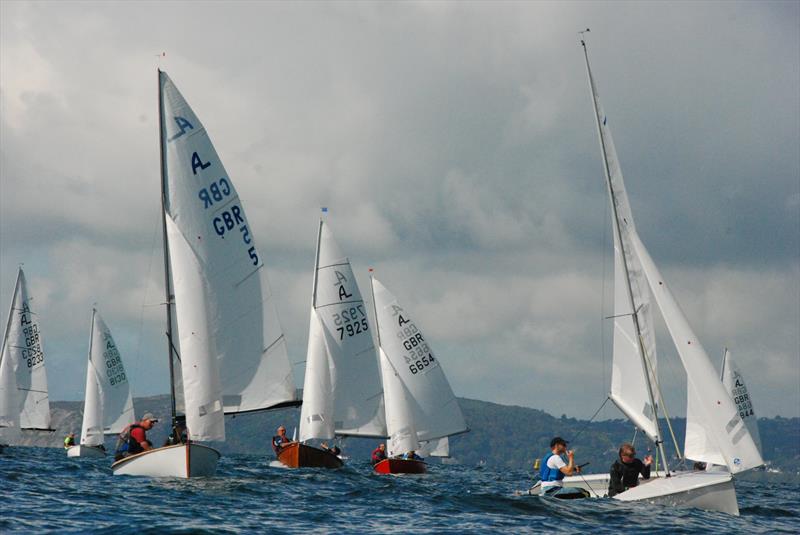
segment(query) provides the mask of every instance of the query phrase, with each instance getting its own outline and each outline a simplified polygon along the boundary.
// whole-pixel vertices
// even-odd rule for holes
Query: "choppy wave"
[[[737,481],[741,517],[733,517],[720,513],[600,500],[562,501],[515,495],[515,491],[529,487],[530,473],[434,464],[425,476],[383,476],[372,473],[368,463],[351,462],[341,470],[288,470],[275,467],[270,456],[223,456],[216,477],[190,480],[112,477],[109,459],[69,459],[61,449],[7,448],[0,456],[0,532],[73,531],[107,533],[229,533],[277,531],[290,533],[315,531],[330,532],[463,533],[501,530],[509,532],[614,532],[627,531],[796,533],[800,508],[800,493],[797,484],[768,484]]]

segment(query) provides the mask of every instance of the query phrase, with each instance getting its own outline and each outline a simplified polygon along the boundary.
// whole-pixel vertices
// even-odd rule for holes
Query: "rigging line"
[[[660,403],[664,413],[664,418],[666,422],[675,447],[675,450],[679,460],[683,460],[683,458],[672,426],[671,421],[666,405],[665,401],[660,388],[660,383],[655,375],[651,373],[654,382]],[[652,363],[646,351],[644,355],[650,370],[654,370]]]
[[[145,308],[155,306],[161,306],[161,304],[153,305],[147,305],[147,301],[150,282],[150,277],[152,269],[153,259],[155,255],[156,242],[159,225],[157,216],[151,219],[155,222],[151,238],[151,245],[147,273],[145,280],[145,291],[141,303],[138,330],[138,336],[133,369],[133,377],[138,377],[141,355],[141,350],[143,335],[143,330],[144,314]]]
[[[577,439],[583,432],[586,428],[594,419],[600,412],[608,401],[609,401],[610,397],[606,397],[605,399],[598,409],[594,414],[583,426],[578,432],[571,440],[570,442],[574,444],[577,440]]]
[[[605,326],[603,318],[605,311],[606,279],[607,274],[606,269],[607,241],[608,227],[607,223],[608,219],[608,204],[604,198],[603,202],[604,210],[603,222],[600,226],[602,227],[602,277],[601,281],[600,316],[601,351],[602,365],[602,387],[605,393],[608,384],[606,381],[606,366],[605,343]]]

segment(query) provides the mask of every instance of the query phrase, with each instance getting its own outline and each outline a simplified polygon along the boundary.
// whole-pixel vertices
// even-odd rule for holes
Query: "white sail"
[[[442,438],[430,441],[422,442],[420,445],[419,455],[423,457],[442,457],[446,458],[450,457],[449,441],[449,437],[442,437]]]
[[[348,259],[343,254],[326,224],[320,220],[314,282],[306,375],[303,392],[304,400],[301,412],[300,440],[304,441],[312,438],[331,439],[331,424],[336,435],[382,437],[386,435],[386,426],[383,415],[381,382],[375,350],[366,309]]]
[[[17,352],[12,352],[9,342],[9,336],[12,330],[12,323],[19,321],[18,314],[14,314],[17,304],[16,299],[20,289],[22,271],[20,270],[16,283],[15,290],[8,316],[0,354],[0,445],[8,444],[20,436],[20,418],[19,401],[21,397],[17,387],[16,373],[18,365]]]
[[[652,291],[687,374],[687,387],[690,391],[693,417],[705,430],[709,443],[713,445],[713,453],[720,452],[724,463],[733,474],[762,465],[763,461],[758,449],[730,395],[718,378],[714,367],[648,252],[636,233],[632,231],[631,236],[635,251],[641,263]],[[687,438],[684,454],[688,459],[717,463],[717,456],[708,456],[709,449],[698,452],[692,448],[696,445]]]
[[[382,355],[390,361],[392,369],[403,386],[410,402],[410,416],[419,440],[428,441],[466,431],[467,427],[458,403],[438,359],[434,355],[427,341],[407,310],[403,308],[383,284],[373,277],[372,281],[380,344]],[[394,403],[386,386],[386,366],[383,372],[388,425],[390,406]]]
[[[313,439],[322,439],[329,440],[335,437],[332,379],[332,365],[329,360],[323,325],[316,311],[312,305],[309,332],[309,337],[303,393],[299,431],[299,440],[303,442]]]
[[[732,358],[728,349],[726,348],[723,360],[722,375],[722,380],[725,387],[730,394],[739,411],[739,415],[745,423],[759,451],[762,451],[757,419],[752,400],[743,376],[740,370]]]
[[[90,345],[88,355],[85,391],[80,443],[87,446],[98,446],[104,444],[103,421],[103,406],[98,377],[98,371],[92,359],[95,340],[94,330],[95,326],[96,310],[93,309],[92,319],[90,329]]]
[[[692,388],[687,388],[686,427],[684,445],[684,457],[690,460],[706,462],[710,465],[725,466],[727,463],[715,441],[707,430],[701,408],[703,401],[699,399],[696,390]]]
[[[120,354],[109,329],[97,311],[93,309],[84,411],[80,443],[89,446],[97,446],[103,444],[105,434],[118,434],[135,420],[131,389]]]
[[[392,365],[382,348],[379,348],[381,367],[384,388],[386,423],[389,440],[387,446],[389,450],[389,456],[397,456],[412,451],[420,450],[417,431],[414,425],[414,420],[411,397],[397,371]]]
[[[611,388],[610,397],[625,415],[652,440],[656,440],[658,433],[655,410],[651,405],[646,380],[650,380],[654,392],[657,381],[657,360],[650,293],[638,259],[632,254],[629,233],[636,231],[619,161],[607,119],[603,110],[587,58],[587,69],[593,100],[604,167],[612,208],[612,223],[614,246],[614,269],[615,273],[613,354]],[[638,321],[640,339],[634,321],[634,312]],[[649,376],[644,368],[643,359],[651,370]]]
[[[167,75],[160,71],[163,152],[165,156],[165,214],[178,330],[180,334],[179,348],[188,431],[193,440],[224,440],[224,414],[264,409],[295,401],[295,391],[285,343],[272,302],[264,264],[258,252],[239,197],[202,124]]]
[[[37,316],[31,309],[25,276],[20,267],[2,351],[2,362],[6,376],[0,379],[0,385],[5,391],[0,397],[0,402],[8,406],[0,409],[0,426],[10,426],[9,434],[15,434],[12,428],[27,429],[50,430],[50,414],[44,352],[42,348],[42,338]]]

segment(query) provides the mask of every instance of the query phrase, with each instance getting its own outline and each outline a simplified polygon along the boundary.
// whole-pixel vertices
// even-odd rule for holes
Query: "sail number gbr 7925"
[[[333,320],[340,337],[340,341],[344,339],[345,334],[349,337],[368,331],[368,323],[363,304],[358,305],[333,314]]]

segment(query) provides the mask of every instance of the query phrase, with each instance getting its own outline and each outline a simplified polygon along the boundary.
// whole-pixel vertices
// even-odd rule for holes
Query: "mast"
[[[720,377],[720,381],[724,381],[725,368],[727,361],[728,348],[726,347],[725,346],[723,353],[723,357],[721,366]]]
[[[314,275],[312,289],[312,308],[316,309],[317,293],[317,288],[319,268],[319,260],[321,239],[321,235],[323,224],[323,218],[321,214],[320,216],[318,231],[318,238],[316,246],[315,263]],[[323,209],[323,213],[327,210]]]
[[[165,281],[167,334],[166,335],[168,342],[169,368],[170,376],[171,416],[173,425],[177,415],[174,376],[174,348],[172,340],[172,303],[174,299],[170,282],[170,267],[166,220],[167,193],[166,188],[166,164],[164,147],[163,104],[163,98],[161,86],[161,72],[158,68],[158,101],[160,170],[162,217],[162,237]]]
[[[373,308],[373,312],[375,319],[375,330],[377,338],[378,346],[379,352],[381,348],[380,331],[379,322],[375,297],[373,277],[373,268],[369,268],[371,293]]]
[[[616,197],[611,179],[605,144],[597,106],[596,93],[596,88],[589,64],[587,47],[583,38],[580,43],[583,48],[592,97],[595,119],[597,126],[603,160],[604,172],[608,185],[618,241],[622,250],[622,260],[626,275],[627,292],[630,302],[632,318],[637,335],[639,350],[645,375],[644,379],[646,384],[649,401],[653,408],[656,430],[656,445],[663,460],[665,472],[669,478],[669,470],[667,457],[664,448],[659,422],[657,407],[655,402],[650,378],[651,372],[645,352],[638,315],[634,300],[630,279],[628,264],[625,253],[625,248],[618,215]]]

